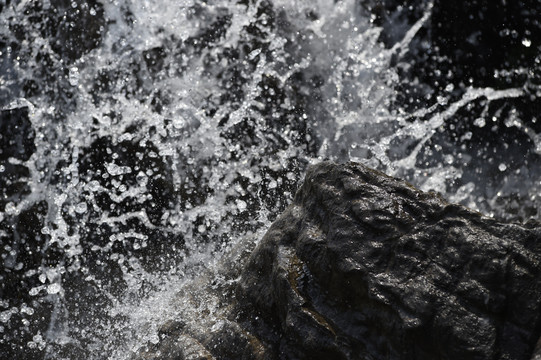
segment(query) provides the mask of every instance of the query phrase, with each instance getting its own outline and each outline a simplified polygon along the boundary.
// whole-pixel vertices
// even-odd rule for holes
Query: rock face
[[[450,204],[435,194],[421,192],[407,183],[354,163],[343,165],[323,163],[311,168],[293,203],[271,227],[247,261],[236,289],[236,299],[218,332],[196,336],[198,344],[206,349],[204,357],[224,359],[530,359],[541,332],[541,226],[531,223],[524,226],[499,223],[458,205]],[[162,345],[161,358],[171,349],[171,343]],[[181,331],[174,341],[186,337]]]
[[[272,358],[327,359],[529,359],[541,331],[541,229],[498,223],[460,206],[447,203],[437,195],[420,192],[406,183],[357,164],[338,165],[324,163],[310,169],[292,205],[273,225],[252,255],[243,273],[239,288],[240,307],[247,309],[240,318],[247,329],[266,344]]]

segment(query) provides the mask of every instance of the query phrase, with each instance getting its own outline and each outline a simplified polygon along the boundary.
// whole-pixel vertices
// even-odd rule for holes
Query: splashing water
[[[425,90],[425,101],[413,109],[400,101],[403,69],[408,67],[417,36],[432,16],[432,3],[426,3],[416,20],[390,36],[399,40],[387,47],[381,40],[384,27],[377,25],[373,15],[353,0],[332,1],[157,1],[72,2],[52,1],[6,3],[0,8],[2,140],[0,213],[3,265],[0,298],[0,346],[10,355],[30,354],[28,358],[125,358],[159,339],[159,325],[176,318],[202,329],[220,325],[221,298],[208,289],[226,289],[234,283],[242,262],[277,215],[288,205],[307,165],[326,159],[359,161],[410,181],[422,189],[440,191],[446,198],[504,219],[538,218],[541,140],[531,125],[511,110],[503,112],[507,100],[530,96],[523,87],[496,88],[441,84],[442,91]],[[497,118],[529,139],[534,149],[525,156],[519,144],[503,143],[504,152],[487,157],[472,142],[473,132],[454,132],[454,119],[477,107],[481,115],[471,122],[476,129],[490,128]]]

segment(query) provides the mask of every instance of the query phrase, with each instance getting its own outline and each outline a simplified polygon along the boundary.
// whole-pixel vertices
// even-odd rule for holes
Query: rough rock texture
[[[530,359],[541,331],[541,227],[536,223],[521,225],[499,223],[461,206],[448,203],[436,194],[421,192],[407,183],[354,163],[343,165],[324,163],[311,168],[293,203],[272,226],[249,258],[236,289],[236,300],[218,331],[192,336],[190,350],[196,347],[207,348],[189,355],[176,353],[176,358],[265,359]],[[165,359],[175,345],[170,341],[162,344],[160,358]],[[173,338],[179,343],[187,343],[186,332],[179,331]]]
[[[240,302],[251,304],[262,320],[249,322],[247,328],[266,343],[272,357],[338,359],[529,359],[541,331],[541,228],[497,223],[461,206],[449,204],[435,194],[421,192],[404,182],[357,164],[338,165],[324,163],[310,169],[292,205],[272,227],[253,254],[240,283]],[[253,316],[249,310],[242,320],[247,321]]]

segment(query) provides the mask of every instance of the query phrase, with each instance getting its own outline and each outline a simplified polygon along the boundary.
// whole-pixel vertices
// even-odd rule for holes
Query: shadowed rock
[[[34,142],[35,133],[28,118],[29,109],[26,107],[19,107],[0,111],[0,160],[3,164],[10,158],[15,158],[24,161],[28,160],[32,154],[36,149]]]
[[[461,206],[448,203],[436,194],[421,192],[407,183],[354,163],[343,165],[323,163],[310,169],[292,204],[272,226],[248,259],[237,287],[234,305],[218,331],[195,336],[211,357],[219,359],[473,359],[530,359],[541,331],[541,227],[533,223],[522,225],[499,223]],[[183,340],[180,330],[175,339]]]

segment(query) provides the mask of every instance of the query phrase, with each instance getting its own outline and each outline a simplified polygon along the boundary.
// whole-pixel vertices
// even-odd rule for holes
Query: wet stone
[[[218,330],[209,329],[204,335],[194,335],[216,359],[478,359],[530,359],[541,332],[541,225],[532,221],[526,225],[500,223],[459,205],[451,204],[436,194],[422,192],[407,183],[356,163],[341,165],[323,163],[310,168],[293,202],[275,222],[253,252],[242,271],[228,318]],[[164,350],[171,351],[171,340],[157,347],[164,360]],[[190,334],[175,327],[175,339],[180,341]]]
[[[103,7],[101,3],[94,0],[88,0],[75,2],[68,0],[51,0],[50,4],[31,0],[23,9],[22,13],[28,20],[28,25],[35,31],[45,38],[50,37],[51,41],[50,45],[55,52],[66,61],[71,63],[98,46],[101,42],[106,26]],[[21,41],[29,35],[29,29],[21,25],[23,23],[15,23],[10,28]]]
[[[36,148],[34,142],[35,133],[28,118],[29,111],[27,107],[18,108],[3,110],[0,113],[0,161],[3,163],[10,158],[15,158],[24,161],[28,160]]]

